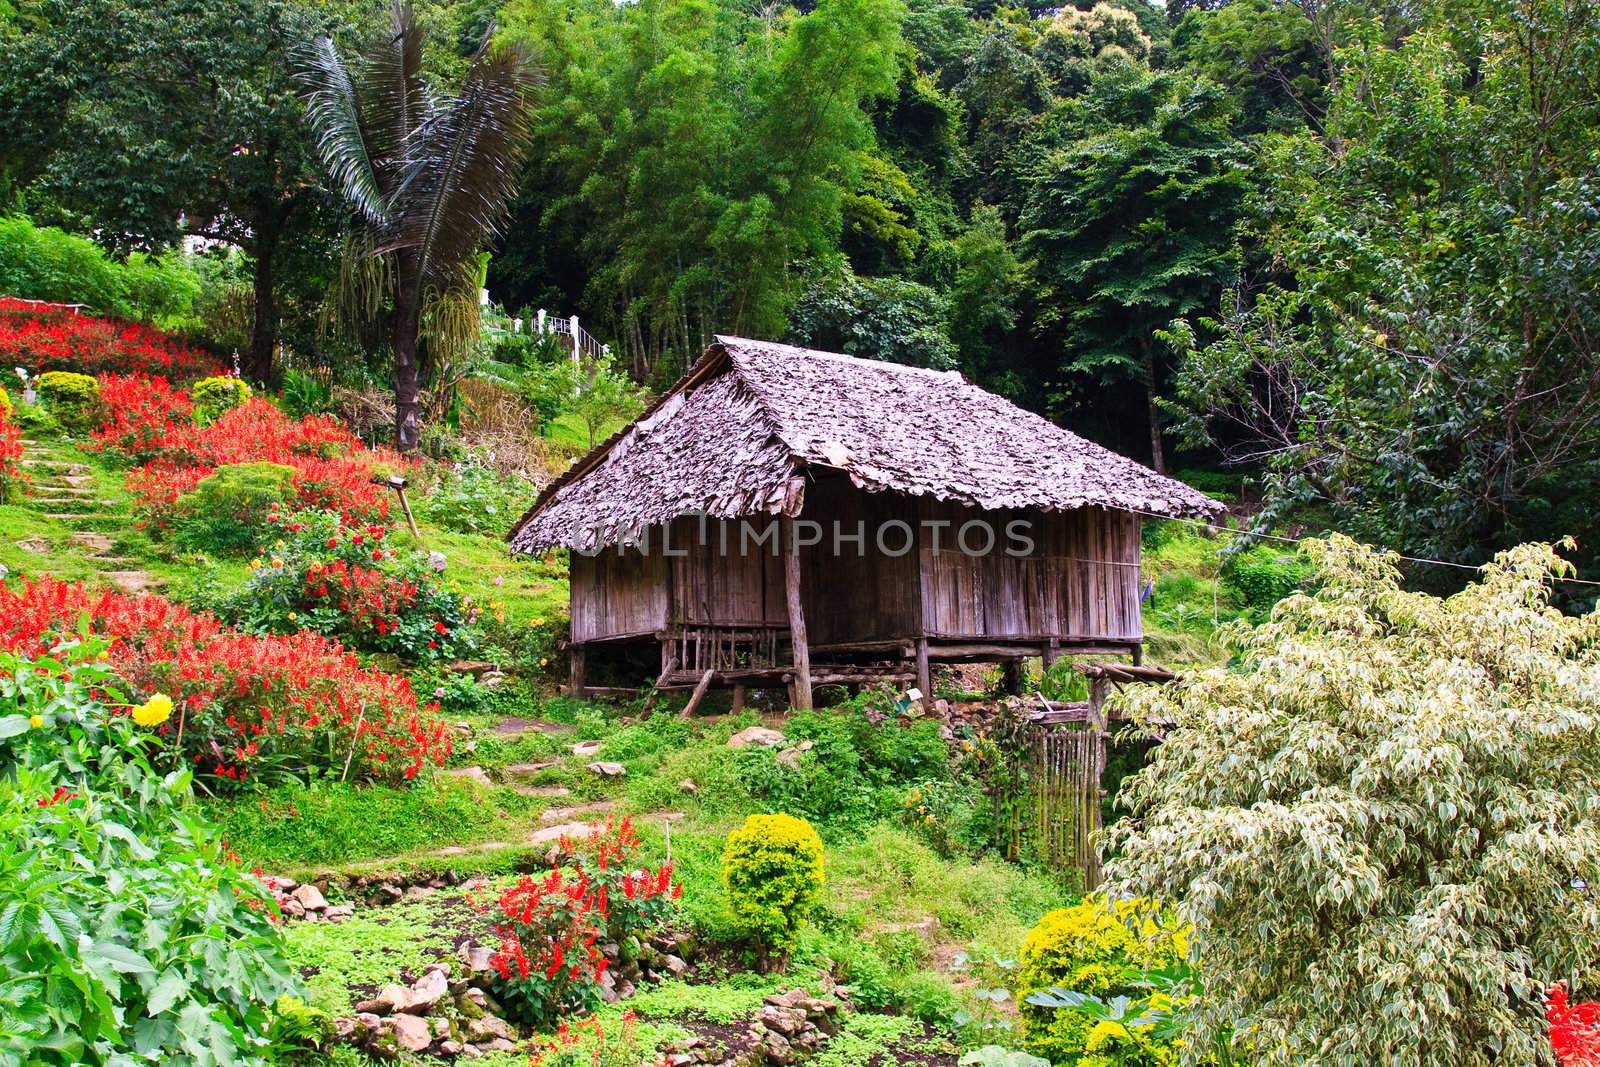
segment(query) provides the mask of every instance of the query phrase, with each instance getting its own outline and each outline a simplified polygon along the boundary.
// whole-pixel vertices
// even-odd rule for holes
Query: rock
[[[448,979],[445,973],[436,970],[427,972],[411,989],[410,1004],[400,1010],[416,1014],[428,1014],[448,992]]]
[[[472,1059],[480,1058],[485,1054],[477,1046],[470,1044],[465,1044],[462,1050],[462,1054],[465,1058]]]
[[[381,1023],[381,1017],[375,1013],[358,1011],[354,1018],[355,1022],[359,1028],[369,1031],[377,1029]]]
[[[457,1013],[464,1018],[469,1020],[481,1017],[484,1013],[483,1007],[474,1000],[464,994],[456,998],[455,1003]]]
[[[466,1036],[469,1042],[482,1045],[497,1039],[508,1040],[515,1036],[509,1025],[502,1019],[496,1016],[487,1014],[482,1017],[470,1020],[467,1027]]]
[[[514,1050],[516,1046],[515,1042],[509,1039],[503,1038],[496,1038],[492,1040],[481,1044],[480,1047],[486,1051],[506,1052]]]
[[[505,769],[508,774],[517,777],[530,777],[558,765],[556,762],[550,761],[519,763],[508,765]]]
[[[413,1001],[412,991],[406,987],[393,983],[383,985],[374,999],[378,1006],[375,1010],[380,1014],[397,1014],[407,1012]]]
[[[445,1040],[439,1044],[436,1050],[440,1055],[449,1057],[458,1056],[463,1052],[464,1046],[459,1042],[452,1040]]]
[[[354,1017],[336,1017],[334,1021],[334,1036],[337,1042],[348,1042],[355,1036],[360,1026]]]
[[[328,902],[322,893],[315,885],[305,884],[297,887],[292,894],[293,899],[297,900],[307,912],[320,911],[328,907]]]
[[[675,955],[669,954],[663,958],[663,964],[666,970],[675,978],[680,977],[688,971],[688,964],[681,958]]]
[[[530,834],[528,841],[530,845],[536,846],[555,841],[564,836],[573,837],[581,837],[586,836],[593,824],[585,822],[569,822],[542,828]]]
[[[396,1015],[387,1020],[387,1025],[392,1027],[400,1047],[406,1051],[421,1052],[425,1050],[432,1044],[433,1036],[427,1022],[415,1016],[409,1015]]]
[[[355,1002],[353,1008],[358,1015],[371,1014],[376,1016],[386,1014],[392,1009],[392,1005],[375,998]]]
[[[413,885],[405,890],[402,899],[409,901],[417,901],[427,899],[436,894],[438,890],[430,886]]]
[[[331,905],[323,911],[324,918],[334,922],[341,921],[353,916],[354,908],[353,904],[346,903],[337,905]]]
[[[445,776],[454,779],[471,781],[485,788],[492,788],[494,783],[487,773],[480,766],[470,766],[462,768],[451,768],[438,772]]]
[[[806,739],[795,746],[779,752],[776,758],[779,763],[790,765],[796,764],[804,753],[814,748],[814,742]]]
[[[679,783],[679,787],[682,792],[692,795],[698,793],[698,785],[691,779],[686,778]]]
[[[464,995],[465,999],[469,1000],[481,1009],[487,1009],[491,999],[484,990],[477,988],[473,988],[468,990]]]
[[[404,891],[400,886],[386,882],[380,885],[379,889],[379,893],[393,901],[397,901],[403,897]]]
[[[571,749],[574,756],[584,758],[596,755],[602,750],[602,742],[597,740],[590,740],[575,743]]]
[[[793,1062],[795,1057],[793,1049],[788,1040],[769,1029],[764,1035],[761,1042],[761,1050],[769,1063],[782,1067]]]
[[[452,1028],[449,1018],[442,1016],[434,1016],[431,1021],[431,1029],[435,1039],[446,1039],[450,1036]]]
[[[787,739],[779,732],[766,727],[752,726],[731,736],[726,744],[730,747],[741,748],[753,745],[763,747],[774,747],[786,744]]]
[[[297,899],[291,897],[282,903],[281,909],[284,914],[295,918],[300,918],[306,916],[306,911],[304,905]]]
[[[453,673],[467,674],[479,679],[485,673],[498,670],[497,664],[491,662],[479,661],[456,660],[448,665],[447,670]]]
[[[626,775],[626,769],[621,764],[607,761],[597,761],[587,765],[586,769],[592,773],[604,777],[616,777]]]
[[[275,875],[269,875],[264,880],[277,889],[285,893],[288,893],[297,887],[299,883],[294,879],[287,876]]]
[[[490,971],[490,960],[494,954],[486,947],[473,944],[463,944],[457,951],[458,956],[469,974],[475,974]]]

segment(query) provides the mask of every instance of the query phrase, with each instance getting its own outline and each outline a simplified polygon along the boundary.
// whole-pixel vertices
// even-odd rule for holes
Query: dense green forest
[[[715,332],[731,332],[961,371],[983,385],[1155,466],[1243,470],[1265,490],[1264,522],[1337,529],[1415,554],[1474,563],[1516,541],[1584,532],[1600,491],[1600,245],[1594,238],[1600,109],[1600,9],[1584,0],[1243,1],[1155,6],[1136,0],[1036,10],[930,0],[824,0],[796,5],[725,0],[466,0],[418,9],[430,36],[427,78],[450,85],[489,36],[535,57],[527,159],[486,279],[496,303],[516,313],[579,314],[639,383],[659,389],[681,373]],[[300,77],[309,40],[324,32],[346,46],[387,17],[366,3],[282,0],[17,0],[0,11],[0,193],[14,213],[94,237],[115,254],[167,249],[189,234],[237,244],[247,323],[237,338],[248,374],[270,378],[275,343],[322,363],[373,362],[374,339],[330,335],[324,292],[348,271],[348,222],[304,124]]]

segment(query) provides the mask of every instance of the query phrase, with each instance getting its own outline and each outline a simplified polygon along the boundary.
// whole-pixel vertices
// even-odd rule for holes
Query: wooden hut
[[[809,706],[814,685],[890,680],[930,689],[931,662],[1017,662],[1025,656],[1141,652],[1140,524],[1144,516],[1205,516],[1218,506],[1206,496],[975,387],[961,375],[733,337],[719,337],[684,378],[641,417],[597,447],[544,490],[509,536],[515,552],[571,548],[572,687],[584,692],[588,668],[627,662],[665,687],[788,685],[795,706]]]

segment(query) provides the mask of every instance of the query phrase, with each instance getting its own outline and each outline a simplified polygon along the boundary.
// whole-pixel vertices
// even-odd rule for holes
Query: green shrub
[[[1094,1024],[1087,1015],[1067,1009],[1028,1004],[1028,996],[1052,989],[1107,999],[1118,996],[1141,997],[1141,991],[1133,985],[1140,971],[1166,968],[1187,959],[1187,934],[1167,917],[1155,916],[1146,901],[1132,899],[1109,905],[1103,898],[1090,898],[1078,905],[1047,913],[1023,942],[1016,979],[1025,1048],[1055,1063],[1076,1064],[1089,1051]],[[1131,1067],[1160,1061],[1135,1057],[1106,1062],[1126,1062]],[[1130,1048],[1141,1035],[1129,1034]]]
[[[70,304],[84,304],[105,315],[148,322],[164,330],[192,329],[201,323],[194,309],[203,285],[192,260],[176,253],[155,257],[135,253],[122,263],[112,258],[93,241],[52,227],[36,227],[25,217],[0,218],[0,293],[36,300]]]
[[[279,1063],[321,1063],[321,1054],[326,1046],[330,1044],[335,1034],[333,1019],[327,1013],[307,1004],[301,998],[287,995],[279,997],[273,1008],[269,1031],[275,1061]]]
[[[538,492],[531,483],[519,477],[502,475],[489,466],[469,460],[449,471],[431,491],[417,501],[419,513],[439,525],[462,532],[504,535],[531,504]]]
[[[250,577],[240,585],[212,584],[198,588],[190,599],[231,623],[254,633],[288,633],[307,629],[330,636],[359,651],[393,653],[412,661],[433,662],[470,654],[478,647],[481,606],[433,566],[427,553],[395,549],[388,540],[393,531],[378,524],[348,523],[328,510],[291,512],[268,508],[261,556],[251,562]]]
[[[722,858],[723,879],[733,917],[756,943],[764,970],[775,963],[781,966],[824,886],[824,852],[822,842],[809,822],[783,814],[750,815],[742,827],[728,834]]]
[[[198,381],[189,389],[194,406],[193,414],[197,423],[205,425],[215,420],[218,416],[250,399],[252,391],[247,383],[239,378],[231,376],[213,376]]]
[[[58,1064],[157,1062],[187,1064],[255,1061],[267,1037],[270,1004],[297,989],[267,888],[246,871],[192,802],[190,770],[172,766],[154,734],[134,728],[171,714],[171,704],[153,699],[129,716],[111,713],[101,699],[115,699],[111,672],[97,660],[106,643],[87,638],[34,662],[0,652],[0,763],[8,767],[0,785],[0,959],[0,1062]]]
[[[1540,999],[1554,978],[1593,973],[1600,918],[1589,897],[1600,862],[1600,659],[1594,652],[1600,617],[1566,615],[1551,604],[1553,592],[1574,570],[1550,545],[1527,545],[1501,553],[1465,588],[1444,600],[1406,589],[1397,557],[1336,537],[1305,544],[1318,569],[1314,593],[1282,602],[1267,623],[1226,632],[1234,666],[1191,673],[1183,686],[1128,694],[1137,714],[1182,724],[1152,751],[1148,768],[1122,783],[1129,817],[1109,828],[1107,876],[1112,892],[1168,899],[1193,921],[1195,956],[1205,963],[1192,1040],[1208,1044],[1233,1039],[1241,1053],[1266,1052],[1283,1064],[1323,1060],[1437,1066],[1548,1063],[1548,1029]]]
[[[1293,593],[1307,587],[1314,574],[1313,565],[1307,557],[1295,552],[1285,552],[1271,546],[1261,545],[1228,558],[1222,570],[1222,580],[1225,588],[1229,589],[1240,606],[1249,609],[1257,615],[1265,615],[1281,600]]]
[[[292,418],[299,418],[326,413],[331,405],[331,389],[317,377],[299,368],[289,368],[284,372],[280,400],[281,408]]]
[[[62,371],[47,371],[37,378],[36,387],[38,394],[58,422],[69,431],[78,432],[86,431],[98,425],[100,408],[99,385],[96,379],[87,375]]]
[[[258,544],[272,508],[284,505],[295,497],[295,469],[287,465],[263,461],[222,466],[196,484],[193,490],[178,499],[174,524],[174,540],[185,546],[221,552],[248,551]]]

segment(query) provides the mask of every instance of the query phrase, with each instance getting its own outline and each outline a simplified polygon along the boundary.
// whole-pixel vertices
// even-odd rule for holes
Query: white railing
[[[537,335],[558,334],[570,337],[574,363],[595,362],[609,355],[609,347],[584,330],[577,315],[566,317],[549,316],[544,309],[540,309],[532,325]]]

